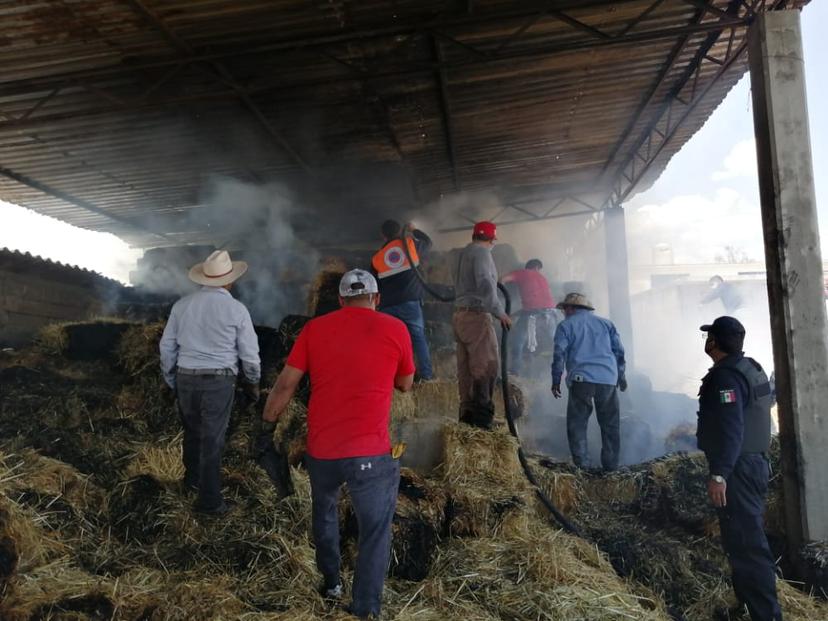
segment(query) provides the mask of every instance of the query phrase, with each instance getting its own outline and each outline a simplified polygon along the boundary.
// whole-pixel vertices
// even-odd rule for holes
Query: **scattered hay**
[[[184,468],[182,460],[182,436],[178,435],[171,441],[163,446],[149,446],[145,445],[140,447],[128,465],[125,472],[127,477],[133,478],[143,475],[147,475],[163,484],[175,484],[182,480],[184,475]]]
[[[251,410],[236,409],[223,463],[225,494],[234,509],[223,519],[198,516],[190,511],[194,496],[181,487],[180,426],[174,410],[160,400],[157,348],[151,328],[127,328],[127,335],[145,347],[143,355],[117,362],[78,362],[38,354],[31,368],[4,366],[0,373],[0,432],[6,439],[0,448],[0,618],[12,621],[38,619],[216,619],[261,621],[348,618],[343,611],[330,611],[316,592],[318,581],[310,535],[311,502],[308,475],[302,468],[291,468],[296,494],[280,501],[266,473],[249,459]],[[602,477],[560,465],[535,468],[543,487],[593,540],[591,544],[556,531],[540,516],[517,459],[515,442],[502,428],[493,432],[447,423],[443,466],[427,479],[403,469],[394,527],[393,561],[385,592],[385,617],[401,620],[590,619],[666,619],[666,605],[691,621],[707,620],[731,599],[726,563],[717,542],[700,531],[694,500],[700,471],[693,458],[679,456]],[[457,388],[453,381],[418,385],[396,416],[456,417]],[[307,411],[300,398],[293,400],[277,428],[276,440],[291,445],[295,465],[304,451]],[[787,619],[826,619],[825,605],[782,583],[779,590]],[[347,553],[342,567],[346,590],[352,577]],[[297,318],[284,337],[292,338],[307,318]]]

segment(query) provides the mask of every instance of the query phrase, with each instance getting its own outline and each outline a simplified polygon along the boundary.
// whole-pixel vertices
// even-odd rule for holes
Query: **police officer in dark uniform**
[[[769,476],[769,464],[771,388],[767,376],[758,363],[742,353],[745,329],[736,318],[724,316],[700,328],[706,334],[705,351],[715,363],[703,380],[699,393],[698,446],[705,453],[709,466],[708,496],[718,511],[722,543],[731,565],[733,588],[738,599],[747,606],[752,621],[774,621],[783,619],[776,595],[775,566],[763,528],[763,514]]]

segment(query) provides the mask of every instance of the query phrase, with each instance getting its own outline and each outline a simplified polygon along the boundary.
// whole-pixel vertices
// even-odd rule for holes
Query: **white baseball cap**
[[[374,294],[378,293],[378,288],[377,281],[371,273],[361,269],[355,269],[345,273],[342,278],[339,285],[339,295],[342,297],[352,297],[361,295]]]

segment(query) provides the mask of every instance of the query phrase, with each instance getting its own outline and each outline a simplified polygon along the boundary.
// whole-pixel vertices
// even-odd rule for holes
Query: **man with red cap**
[[[511,327],[511,321],[498,297],[497,284],[498,276],[491,252],[496,238],[496,226],[493,222],[481,221],[474,226],[472,241],[460,253],[455,286],[456,293],[453,326],[455,336],[460,398],[460,421],[468,424],[489,429],[492,424],[494,413],[493,394],[499,366],[498,345],[492,317],[499,319],[504,329]]]

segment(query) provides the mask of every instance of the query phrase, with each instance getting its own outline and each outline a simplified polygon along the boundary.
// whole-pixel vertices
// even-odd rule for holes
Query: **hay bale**
[[[665,452],[693,452],[698,451],[696,433],[696,425],[689,423],[683,423],[674,427],[668,434],[665,439]]]
[[[446,515],[447,495],[445,491],[407,468],[403,468],[401,474],[398,499],[394,519],[390,575],[401,579],[417,581],[424,580],[428,575],[445,525]]]
[[[805,569],[805,573],[804,578],[807,589],[811,592],[824,599],[828,599],[828,542],[814,542],[806,544],[800,552],[800,556]]]
[[[580,478],[574,474],[546,469],[533,467],[533,471],[540,484],[541,489],[552,502],[558,510],[567,515],[573,512],[579,504],[581,498],[584,493]],[[549,513],[544,507],[544,515]]]
[[[444,429],[444,452],[441,470],[442,479],[451,496],[449,508],[449,532],[457,536],[485,536],[500,532],[505,524],[516,514],[523,514],[532,501],[532,490],[527,481],[518,460],[516,439],[500,430],[488,431],[461,424],[447,424]]]
[[[159,374],[159,345],[165,326],[166,322],[154,322],[156,323],[132,325],[125,330],[120,339],[117,350],[117,357],[120,364],[129,375],[136,375],[148,371],[154,374]]]
[[[340,308],[339,301],[339,283],[346,270],[331,270],[325,269],[318,273],[311,285],[308,304],[308,312],[310,316],[315,317],[322,315]]]
[[[456,380],[457,374],[457,364],[455,350],[453,345],[449,347],[432,348],[431,353],[431,359],[433,372],[435,378],[443,380]]]
[[[405,393],[395,390],[393,392],[390,413],[390,420],[392,424],[418,417],[419,413],[415,396],[414,391],[419,390],[416,384],[413,390]]]
[[[708,476],[708,469],[704,456],[700,454],[690,455],[678,454],[655,460],[648,465],[641,489],[639,503],[641,514],[658,524],[673,523],[697,533],[710,532],[717,517],[714,509],[708,500],[706,484]]]
[[[459,409],[459,393],[456,381],[435,380],[416,384],[411,392],[415,405],[415,417],[420,418],[444,418],[452,420],[457,420]]]
[[[500,430],[489,431],[458,423],[446,425],[444,429],[444,447],[442,479],[449,487],[480,490],[490,493],[494,491],[509,495],[526,491],[528,486],[517,455],[517,441],[507,433]]]
[[[64,353],[68,344],[68,336],[64,328],[66,323],[53,323],[42,327],[35,337],[35,346],[46,355],[62,356]]]

